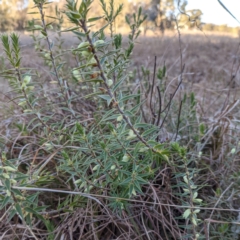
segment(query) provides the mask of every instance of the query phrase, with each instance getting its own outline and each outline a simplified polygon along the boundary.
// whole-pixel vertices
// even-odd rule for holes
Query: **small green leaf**
[[[0,211],[2,209],[8,204],[12,202],[12,200],[10,196],[5,196],[5,197],[0,208]]]
[[[130,99],[135,98],[139,96],[139,94],[131,94],[133,95],[129,95],[124,97],[120,99],[119,98],[119,102],[123,102]]]
[[[147,181],[141,177],[139,176],[136,177],[136,178],[140,184],[148,184],[148,181]]]
[[[9,179],[5,179],[5,185],[8,191],[11,191],[11,183]]]
[[[152,128],[147,130],[143,132],[142,137],[144,137],[154,133],[157,133],[157,128],[155,127]]]
[[[191,209],[187,209],[187,211],[186,209],[183,215],[183,218],[187,219],[190,215],[191,213]]]
[[[205,126],[202,122],[199,126],[199,131],[202,137],[204,135],[205,131]]]
[[[18,203],[15,205],[15,207],[18,213],[22,219],[24,218],[23,215],[21,207]]]
[[[90,18],[89,17],[88,22],[93,22],[103,18],[103,16],[99,17]]]
[[[79,27],[76,27],[75,30],[70,29],[67,31],[72,31],[72,32],[80,37],[86,37],[86,34],[79,31],[74,31],[77,29],[79,29]]]
[[[125,185],[129,184],[132,180],[132,177],[129,177],[127,178],[123,181],[119,184],[121,185]]]
[[[41,29],[41,33],[45,36],[47,36],[47,35],[46,31],[42,30]]]
[[[11,221],[14,216],[15,216],[17,212],[16,209],[12,209],[11,208],[10,213],[8,216],[8,221]]]
[[[74,34],[79,33],[73,30],[77,30],[80,28],[78,27],[72,27],[59,31],[62,32],[73,32],[76,33]],[[84,35],[85,37],[85,34]]]
[[[34,25],[34,30],[42,30],[44,28],[40,25]]]
[[[105,100],[107,100],[107,105],[109,106],[112,100],[112,98],[108,95],[98,95],[99,97]]]

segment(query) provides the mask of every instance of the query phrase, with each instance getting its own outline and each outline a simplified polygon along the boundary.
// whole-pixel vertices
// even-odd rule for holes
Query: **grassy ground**
[[[156,54],[158,66],[162,66],[165,63],[167,67],[169,79],[175,79],[176,83],[177,81],[176,77],[181,73],[181,62],[185,66],[183,74],[183,88],[193,88],[203,108],[204,112],[210,112],[212,113],[221,108],[223,103],[228,95],[229,86],[231,90],[231,97],[235,96],[239,88],[240,78],[238,69],[239,67],[239,39],[220,35],[206,36],[200,33],[195,35],[189,35],[183,34],[181,38],[181,51],[179,45],[179,39],[177,34],[170,37],[166,36],[162,38],[157,37],[147,38],[142,38],[140,43],[136,48],[134,59],[135,64],[139,65],[143,64],[149,66],[153,66],[154,58]],[[181,61],[180,50],[182,55],[182,59]],[[207,104],[204,103],[205,100]]]
[[[194,88],[204,111],[214,113],[225,102],[225,98],[229,95],[229,90],[231,90],[230,97],[234,98],[239,88],[240,80],[240,75],[238,70],[239,66],[239,40],[237,36],[225,35],[205,33],[200,31],[196,34],[183,32],[181,35],[181,50],[179,44],[179,37],[177,33],[167,33],[163,36],[159,35],[152,36],[149,32],[149,36],[140,38],[132,57],[133,61],[131,65],[139,67],[143,65],[148,68],[153,68],[155,55],[157,58],[157,66],[161,66],[166,65],[169,79],[175,79],[173,83],[177,81],[177,77],[181,72],[181,60],[184,67],[182,88]],[[41,68],[42,61],[34,51],[32,39],[27,35],[21,35],[22,51],[22,56],[24,60],[23,66],[33,68]],[[64,34],[65,44],[66,47],[71,47],[78,41],[68,34]],[[207,101],[207,106],[203,101]],[[73,61],[71,58],[69,61]]]
[[[131,70],[137,69],[133,76],[136,82],[143,81],[143,76],[141,72],[141,65],[150,70],[147,80],[152,81],[155,55],[157,69],[166,65],[167,71],[165,82],[167,88],[165,100],[171,95],[181,79],[183,81],[176,95],[174,104],[179,105],[184,94],[194,92],[197,100],[196,110],[198,123],[204,123],[208,128],[201,140],[203,156],[198,158],[199,151],[198,146],[191,146],[191,140],[185,144],[192,152],[192,157],[200,160],[193,163],[202,170],[195,180],[200,186],[199,194],[209,208],[202,212],[200,217],[206,221],[199,228],[202,235],[208,236],[209,232],[213,233],[211,239],[238,239],[239,235],[231,233],[230,221],[235,221],[237,216],[236,212],[223,212],[213,210],[216,208],[239,209],[238,183],[239,179],[239,131],[238,127],[239,111],[238,99],[240,87],[239,59],[240,53],[239,45],[240,41],[236,36],[222,35],[215,34],[211,35],[200,32],[194,34],[184,33],[180,35],[176,32],[158,36],[151,34],[147,37],[140,37],[132,56]],[[171,174],[178,168],[177,164],[170,167],[163,164],[159,171],[159,175],[152,181],[150,186],[144,187],[145,196],[139,195],[135,198],[138,202],[131,205],[128,212],[123,211],[121,216],[113,213],[108,209],[102,206],[108,206],[104,198],[99,205],[90,199],[84,207],[75,206],[75,202],[70,199],[66,199],[66,204],[63,196],[60,197],[51,193],[52,199],[46,193],[39,201],[51,205],[50,217],[52,224],[48,230],[35,220],[33,230],[35,235],[43,237],[39,239],[47,239],[46,235],[54,229],[54,233],[63,239],[92,239],[165,239],[169,235],[169,239],[175,239],[182,234],[181,229],[176,226],[182,222],[175,219],[182,215],[184,211],[177,207],[181,203],[171,186],[174,181]],[[5,94],[1,94],[1,134],[7,138],[19,137],[16,132],[12,132],[11,123],[21,119],[21,114],[13,109],[14,103],[9,101]],[[21,35],[23,66],[27,68],[41,69],[43,79],[51,78],[51,74],[47,72],[42,60],[35,53],[33,43],[29,36]],[[5,234],[7,239],[19,235],[24,236],[23,229],[29,231],[24,224],[15,217],[9,225],[0,222],[0,236]],[[64,47],[68,48],[77,44],[77,40],[70,35],[64,34]],[[21,156],[21,147],[14,142],[12,146],[7,146],[13,156]],[[148,200],[157,203],[165,203],[167,206],[152,208],[143,206]],[[66,211],[68,201],[74,204],[74,213]],[[58,179],[61,186],[71,190],[71,183],[67,183]],[[5,81],[0,89],[4,93],[10,89]],[[58,200],[63,202],[59,211],[53,208]],[[74,59],[65,58],[69,66],[75,67]],[[171,116],[176,117],[178,113],[178,109],[171,108]],[[184,124],[180,127],[179,132],[186,133]],[[48,187],[48,179],[39,185]],[[145,105],[145,113],[149,113],[149,106]],[[2,66],[8,65],[2,57]],[[154,229],[154,234],[149,237],[151,229]],[[13,120],[10,112],[16,114]],[[84,202],[83,198],[75,201]],[[176,206],[173,211],[169,206]],[[16,223],[22,225],[15,228]],[[114,234],[120,238],[112,238]],[[167,120],[171,123],[171,117]],[[5,233],[9,230],[9,236]],[[54,182],[53,187],[57,189]],[[28,159],[28,152],[25,153]]]

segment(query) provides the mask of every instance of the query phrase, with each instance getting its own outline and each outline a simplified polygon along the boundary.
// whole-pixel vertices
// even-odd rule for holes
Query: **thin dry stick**
[[[171,204],[160,203],[145,201],[138,200],[134,199],[122,198],[105,195],[91,194],[84,193],[80,192],[68,191],[54,189],[42,188],[22,187],[16,186],[12,186],[13,189],[23,190],[30,191],[49,192],[61,193],[65,194],[69,194],[78,195],[89,198],[94,200],[98,203],[102,205],[102,203],[95,197],[110,199],[116,199],[125,201],[142,203],[154,205],[159,205],[173,207],[181,208],[185,209],[187,208],[205,210],[212,210],[221,211],[232,212],[236,212],[240,213],[240,208],[239,210],[233,209],[223,209],[219,208],[201,207],[192,207],[179,205]],[[5,187],[2,185],[0,185],[0,187]]]
[[[209,230],[210,222],[209,220],[211,219],[215,209],[216,209],[216,207],[220,201],[221,199],[224,195],[231,187],[233,185],[233,181],[224,191],[219,198],[215,204],[213,209],[211,213],[209,218],[204,220],[205,221],[207,221],[207,227],[205,229],[206,240],[209,240]]]
[[[160,121],[161,117],[161,109],[162,105],[161,92],[159,86],[157,86],[158,97],[159,101],[159,109],[157,121],[156,125],[159,126]]]
[[[153,78],[151,90],[150,99],[150,109],[153,117],[152,124],[154,124],[156,118],[156,114],[154,110],[152,105],[153,95],[153,91],[155,83],[156,71],[156,66],[157,58],[155,55],[154,63],[154,67]]]
[[[65,81],[61,80],[61,79],[58,72],[55,60],[53,54],[50,40],[48,34],[47,28],[45,20],[45,16],[43,10],[43,3],[38,3],[40,4],[37,4],[38,9],[41,16],[41,20],[43,28],[43,32],[44,31],[46,35],[45,36],[48,46],[48,48],[52,64],[55,76],[56,76],[57,81],[66,104],[68,108],[69,108],[72,115],[75,119],[75,113],[73,109],[72,108],[70,101],[70,94],[67,87],[68,86],[64,86]]]
[[[179,110],[178,116],[177,127],[175,139],[175,142],[177,140],[179,129],[180,123],[180,119],[182,107],[183,100],[181,100]]]
[[[143,215],[141,212],[141,216],[142,224],[143,226],[148,240],[152,240],[151,239],[148,232],[149,232],[146,227],[144,223]]]

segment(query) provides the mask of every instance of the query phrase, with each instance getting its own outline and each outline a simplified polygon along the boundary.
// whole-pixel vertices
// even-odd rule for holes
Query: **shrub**
[[[51,17],[55,22],[46,24],[44,10],[48,3],[44,0],[35,0],[35,8],[40,12],[40,20],[30,22],[28,29],[32,34],[35,45],[35,50],[43,61],[43,66],[39,69],[25,69],[21,56],[21,47],[18,34],[13,33],[9,36],[4,33],[1,38],[6,57],[12,66],[1,73],[7,78],[13,90],[12,99],[17,113],[11,127],[19,130],[12,142],[8,138],[9,151],[2,152],[0,171],[1,187],[1,208],[4,212],[2,219],[8,218],[8,225],[14,220],[22,224],[30,235],[35,238],[52,239],[117,239],[200,239],[202,236],[203,218],[198,220],[203,200],[199,195],[203,186],[200,174],[202,170],[201,155],[198,150],[202,147],[202,137],[206,132],[204,124],[200,124],[196,110],[196,101],[193,93],[184,96],[180,101],[174,100],[179,90],[181,80],[169,99],[169,93],[164,81],[167,81],[165,66],[156,70],[156,59],[153,74],[153,81],[144,81],[150,77],[150,70],[143,68],[140,82],[135,86],[135,72],[131,68],[131,54],[140,33],[139,28],[145,19],[140,8],[132,18],[125,18],[131,30],[125,45],[122,35],[114,32],[114,22],[122,9],[122,5],[115,7],[113,0],[108,5],[102,0],[100,2],[104,15],[88,19],[88,13],[91,9],[92,0],[85,0],[79,4],[72,0],[68,0],[64,13],[72,24],[71,28],[61,30],[62,19],[61,12],[56,8],[56,17]],[[64,47],[62,32],[68,32],[67,38],[76,37],[77,41],[71,48]],[[93,31],[92,26],[100,19],[105,19],[106,24],[100,29]],[[24,236],[24,232],[18,229],[14,236]],[[57,36],[52,33],[55,29]]]

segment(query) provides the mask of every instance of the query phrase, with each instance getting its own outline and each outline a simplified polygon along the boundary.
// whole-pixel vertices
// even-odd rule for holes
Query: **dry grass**
[[[239,57],[239,39],[235,37],[216,35],[205,35],[201,32],[197,34],[181,33],[181,48],[179,44],[179,37],[177,33],[173,33],[162,36],[141,37],[133,55],[132,67],[139,69],[142,64],[153,71],[155,55],[157,59],[157,67],[161,67],[165,64],[167,68],[167,85],[175,87],[181,76],[181,65],[184,65],[182,89],[176,97],[177,100],[182,92],[195,92],[198,100],[198,110],[199,120],[208,124],[208,131],[204,139],[208,145],[211,137],[212,151],[199,165],[205,168],[196,180],[200,184],[205,185],[199,193],[210,208],[217,208],[220,204],[225,209],[239,208],[238,198],[234,197],[227,201],[223,192],[218,201],[212,200],[218,187],[228,190],[230,180],[226,177],[234,173],[235,169],[239,165],[237,156],[233,162],[225,160],[224,151],[229,152],[229,145],[239,139],[239,131],[233,131],[234,122],[238,117],[238,107],[237,102],[240,88]],[[149,235],[154,239],[178,239],[184,232],[177,226],[182,223],[173,218],[183,215],[184,210],[179,207],[180,202],[173,193],[173,189],[169,186],[174,183],[171,178],[171,171],[166,165],[145,191],[145,196],[138,196],[130,208],[130,213],[123,211],[121,216],[108,212],[111,210],[101,207],[107,205],[105,198],[101,199],[101,205],[89,199],[86,208],[78,207],[74,214],[69,214],[63,209],[59,212],[51,211],[49,215],[52,221],[58,226],[55,230],[56,237],[67,239],[150,239]],[[43,68],[43,63],[34,51],[33,44],[28,36],[21,36],[23,65],[27,68]],[[1,231],[0,235],[11,240],[13,236],[21,239],[30,239],[29,233],[23,225],[17,222],[0,223]],[[37,237],[43,239],[47,232],[40,222],[35,221],[32,230]],[[64,35],[65,46],[70,48],[77,40],[68,35]],[[7,124],[11,116],[2,117],[2,132],[8,130]],[[209,209],[203,213],[202,219],[211,218],[215,210]],[[1,114],[5,115],[6,106],[12,106],[4,104],[1,109]],[[4,82],[2,90],[4,93],[8,87]],[[42,78],[50,77],[47,71]],[[67,59],[71,63],[74,67],[74,60]],[[145,202],[151,202],[153,206],[148,206]],[[2,100],[8,100],[5,96],[1,95]],[[208,147],[203,150],[209,153]],[[81,200],[76,196],[76,202]],[[213,138],[217,131],[218,135]],[[168,238],[169,234],[173,237]]]
[[[185,66],[183,74],[183,81],[182,88],[193,90],[196,94],[204,114],[208,113],[213,114],[220,110],[228,97],[232,100],[236,100],[238,91],[240,86],[240,74],[238,70],[240,62],[239,57],[240,52],[239,45],[240,41],[237,36],[226,34],[221,35],[217,33],[207,33],[199,31],[197,32],[185,32],[181,33],[181,45],[182,63]],[[154,56],[157,56],[157,66],[161,67],[165,63],[167,69],[168,79],[175,84],[181,72],[180,67],[181,61],[179,43],[179,37],[177,32],[167,32],[163,37],[159,34],[154,35],[149,31],[149,36],[139,38],[139,44],[135,45],[135,50],[133,56],[133,66],[142,66],[153,68],[154,62]],[[37,56],[33,48],[33,43],[30,37],[26,35],[21,35],[21,41],[23,45],[22,54],[24,61],[23,66],[37,69],[42,67],[42,61]],[[69,48],[77,43],[77,39],[68,34],[62,34],[65,41],[65,46]],[[75,63],[70,58],[69,61]],[[231,94],[228,93],[231,89]]]
[[[182,62],[185,66],[183,74],[183,83],[182,88],[193,90],[196,94],[204,114],[208,113],[212,114],[221,109],[226,99],[229,95],[229,90],[231,90],[230,99],[232,100],[236,100],[240,84],[240,74],[238,70],[240,62],[239,59],[239,39],[228,36],[215,35],[211,36],[206,36],[202,33],[194,35],[182,34],[181,38],[182,44]],[[138,65],[153,66],[154,56],[157,56],[157,66],[163,66],[164,62],[167,67],[169,81],[175,80],[175,85],[181,72],[180,61],[181,63],[178,34],[170,36],[146,38],[141,38],[139,45],[137,45],[133,56],[134,64]]]

